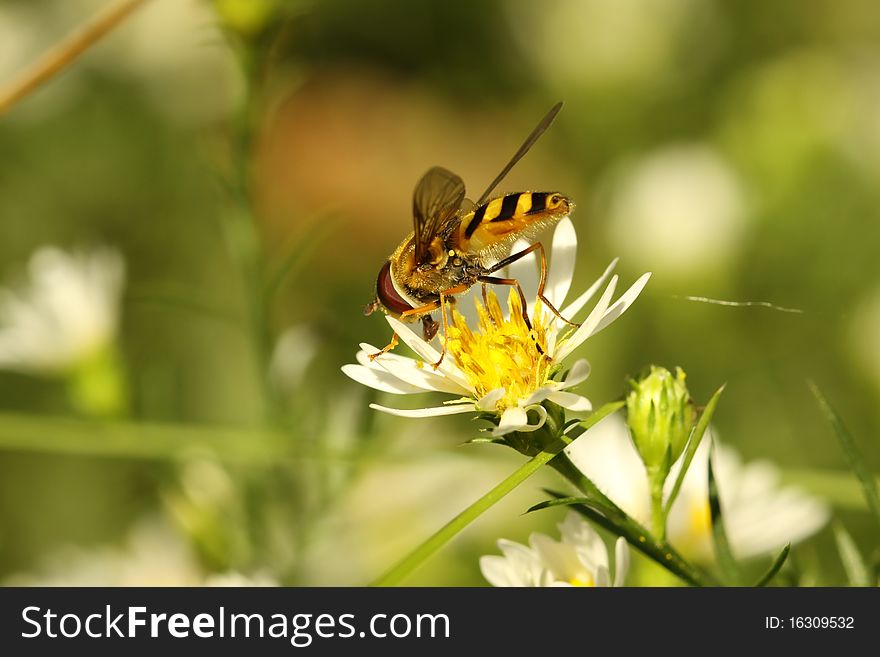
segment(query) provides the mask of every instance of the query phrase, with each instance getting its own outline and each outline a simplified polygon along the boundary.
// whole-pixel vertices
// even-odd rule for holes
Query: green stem
[[[650,483],[651,505],[651,526],[653,535],[662,542],[665,538],[665,533],[666,517],[663,502],[663,487],[665,478],[655,471],[649,471],[648,475]]]
[[[585,475],[573,463],[566,454],[562,454],[559,458],[553,460],[550,465],[588,497],[595,499],[603,504],[616,510],[625,515],[625,512],[621,509],[609,498]]]
[[[543,451],[533,457],[482,497],[472,504],[413,551],[383,576],[373,582],[371,586],[393,586],[398,584],[408,575],[468,525],[534,474],[545,464],[554,462],[564,447],[571,442],[567,437],[563,436]]]
[[[373,582],[372,586],[392,586],[397,584],[468,525],[540,469],[543,465],[548,464],[555,468],[567,468],[572,476],[579,472],[570,462],[562,450],[583,432],[622,407],[623,402],[611,402],[596,410],[576,427],[570,427],[567,433],[557,433],[564,430],[564,425],[556,421],[548,422],[542,430],[547,432],[547,441],[543,443],[546,447],[504,480],[462,512],[419,546],[383,576]],[[595,489],[597,494],[612,504],[601,492]],[[534,442],[537,438],[536,434],[529,434]],[[552,418],[557,414],[551,413]],[[511,435],[509,439],[517,436]]]
[[[660,564],[690,584],[696,586],[718,586],[718,582],[682,558],[664,539],[652,534],[630,517],[615,503],[609,498],[585,475],[574,465],[565,453],[561,453],[548,464],[558,472],[590,499],[595,501],[609,511],[593,514],[591,518],[610,531],[626,538],[632,546],[646,554]],[[621,534],[619,522],[624,522],[629,531]]]
[[[246,290],[250,332],[255,357],[256,375],[261,387],[264,421],[268,426],[279,428],[284,426],[285,411],[283,401],[268,377],[274,346],[274,335],[271,325],[271,300],[266,294],[265,254],[257,224],[253,190],[253,159],[258,127],[265,102],[264,92],[266,60],[264,54],[249,44],[241,44],[237,50],[243,79],[246,85],[244,100],[234,121],[231,142],[234,170],[229,184],[235,195],[238,210],[225,215],[227,240],[240,271]]]

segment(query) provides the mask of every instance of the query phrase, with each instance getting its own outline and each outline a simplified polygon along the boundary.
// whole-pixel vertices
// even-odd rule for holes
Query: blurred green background
[[[875,472],[880,456],[880,15],[873,1],[586,0],[451,2],[404,1],[152,0],[55,80],[0,117],[0,285],[20,289],[32,254],[46,244],[74,251],[111,246],[124,256],[125,282],[111,357],[72,372],[0,371],[0,574],[85,571],[80,582],[101,581],[124,550],[174,554],[151,563],[156,575],[127,575],[118,581],[189,581],[227,571],[294,584],[364,584],[517,466],[522,457],[496,448],[458,446],[474,432],[467,420],[410,421],[380,416],[366,407],[380,396],[341,375],[361,341],[384,345],[389,328],[378,316],[362,317],[379,266],[409,229],[412,186],[429,166],[453,168],[477,195],[556,100],[566,101],[557,122],[501,186],[503,191],[558,189],[573,197],[580,245],[575,286],[593,281],[615,255],[625,283],[653,270],[652,282],[625,317],[581,349],[594,368],[582,390],[596,405],[622,395],[626,379],[651,363],[684,367],[694,398],[704,401],[724,381],[729,384],[714,421],[719,435],[749,458],[771,458],[790,479],[828,498],[865,553],[878,539],[829,428],[805,385],[813,378],[845,418]],[[520,516],[549,476],[529,481],[417,572],[410,584],[482,584],[477,561],[501,535],[522,541],[530,531],[551,529],[557,515]],[[0,0],[0,85],[105,3],[95,0]],[[827,529],[800,549],[822,584],[840,581],[840,565]],[[767,302],[802,312],[695,303],[688,296]],[[132,548],[145,532],[158,547]],[[97,392],[77,397],[77,384]]]

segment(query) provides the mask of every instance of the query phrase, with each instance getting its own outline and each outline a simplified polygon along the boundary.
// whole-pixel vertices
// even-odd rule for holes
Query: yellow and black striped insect
[[[425,340],[432,339],[440,326],[430,315],[439,309],[444,330],[447,324],[447,305],[476,283],[487,284],[514,286],[520,295],[525,323],[531,328],[525,296],[517,279],[494,276],[503,268],[530,253],[539,251],[541,267],[538,296],[549,309],[561,318],[559,313],[544,295],[547,267],[544,247],[539,241],[514,254],[509,253],[517,239],[532,240],[544,229],[571,213],[574,205],[570,198],[555,192],[516,192],[489,200],[493,190],[534,144],[555,118],[562,106],[559,102],[546,115],[475,204],[465,199],[465,185],[459,176],[441,167],[432,167],[420,180],[415,189],[413,203],[414,230],[400,244],[381,268],[376,282],[376,298],[364,309],[367,315],[378,309],[405,322],[421,321]],[[372,359],[394,348],[398,339],[395,333],[389,344]]]

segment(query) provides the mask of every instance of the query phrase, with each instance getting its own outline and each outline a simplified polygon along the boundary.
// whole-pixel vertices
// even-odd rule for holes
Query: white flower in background
[[[702,33],[715,34],[712,12],[694,0],[643,0],[639,2],[622,2],[618,0],[554,0],[538,3],[521,0],[503,4],[510,14],[509,25],[521,48],[534,62],[549,82],[570,91],[571,87],[603,87],[615,85],[647,86],[681,74],[681,67],[673,64],[687,23],[699,15]]]
[[[612,585],[607,549],[597,532],[574,511],[568,511],[564,521],[558,524],[562,540],[557,541],[543,534],[533,533],[529,539],[529,547],[504,539],[499,540],[498,545],[504,556],[483,556],[480,560],[481,571],[489,583],[497,587],[543,587],[556,586],[607,587]],[[613,586],[619,587],[623,585],[629,566],[629,549],[625,539],[619,538],[616,542]]]
[[[557,381],[552,378],[575,349],[622,315],[636,299],[651,275],[644,274],[612,304],[618,278],[613,276],[592,311],[578,328],[573,329],[538,303],[529,305],[533,331],[529,331],[522,317],[518,295],[511,291],[506,315],[491,290],[486,307],[478,302],[478,328],[473,331],[457,308],[451,312],[451,325],[446,329],[447,353],[436,372],[431,365],[440,359],[440,352],[397,319],[386,317],[391,328],[422,360],[387,353],[371,361],[368,356],[380,350],[363,342],[357,356],[358,364],[344,365],[343,372],[354,380],[381,391],[402,395],[435,391],[451,394],[457,397],[441,406],[410,410],[391,408],[371,403],[373,409],[404,417],[424,417],[462,413],[491,412],[501,416],[493,435],[500,436],[516,431],[533,431],[543,426],[547,415],[540,402],[548,400],[577,413],[591,409],[588,399],[567,390],[588,378],[590,368],[586,360],[574,361],[564,381]],[[605,282],[617,262],[612,263],[590,288],[567,306],[563,305],[571,283],[575,261],[576,236],[572,223],[566,217],[557,227],[553,236],[552,261],[545,291],[547,297],[567,319],[573,319]],[[537,269],[534,258],[525,258],[514,269],[525,290],[537,288]],[[535,336],[544,349],[544,355],[535,347]],[[534,421],[530,422],[528,411],[533,411]],[[468,304],[467,295],[458,305]]]
[[[40,572],[15,574],[2,583],[7,586],[106,586],[117,587],[140,586],[277,586],[276,582],[266,575],[259,574],[249,577],[237,572],[209,574],[200,565],[194,553],[183,537],[161,518],[150,518],[141,521],[131,529],[122,547],[74,548],[60,549],[49,556]]]
[[[765,460],[743,464],[734,449],[716,442],[714,463],[726,532],[736,558],[745,558],[774,553],[786,544],[802,541],[821,529],[828,521],[831,512],[825,503],[793,487],[780,487],[778,469]],[[573,463],[628,514],[646,526],[650,520],[650,496],[647,475],[621,417],[613,415],[600,422],[566,449]],[[712,560],[711,518],[708,497],[708,459],[711,428],[704,437],[696,453],[668,518],[667,537],[670,543],[688,557],[706,562]],[[681,461],[673,466],[665,487],[667,496],[677,478]]]
[[[626,255],[650,264],[667,277],[692,275],[696,272],[716,268],[734,255],[745,227],[745,198],[742,186],[729,164],[706,144],[685,144],[668,146],[649,154],[638,161],[612,184],[609,213],[610,236],[612,243]]]
[[[116,337],[120,310],[120,299],[124,282],[124,260],[117,251],[105,248],[86,252],[69,253],[53,247],[43,247],[31,256],[28,271],[30,280],[18,289],[0,289],[0,368],[43,374],[55,374],[71,369],[111,345]]]

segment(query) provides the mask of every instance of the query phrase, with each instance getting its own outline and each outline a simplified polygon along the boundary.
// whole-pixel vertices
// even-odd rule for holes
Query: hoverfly
[[[474,204],[465,198],[465,185],[459,176],[441,167],[432,167],[416,184],[413,201],[414,229],[395,250],[381,268],[377,278],[375,299],[363,309],[366,316],[378,309],[405,322],[421,321],[424,339],[429,341],[438,333],[439,325],[430,315],[439,309],[444,332],[447,325],[447,304],[478,282],[482,284],[484,298],[487,284],[513,286],[520,295],[524,322],[531,329],[525,296],[518,280],[492,275],[535,250],[540,253],[540,278],[537,296],[556,316],[570,324],[544,295],[547,270],[544,246],[538,241],[511,256],[510,249],[519,238],[532,239],[544,229],[570,214],[574,206],[571,199],[557,192],[523,192],[511,193],[489,200],[494,189],[534,144],[555,118],[562,106],[561,101],[549,111],[502,170]],[[398,338],[396,332],[387,347],[369,357],[373,359],[397,346]],[[445,344],[439,360],[433,367],[438,368],[445,354]]]

